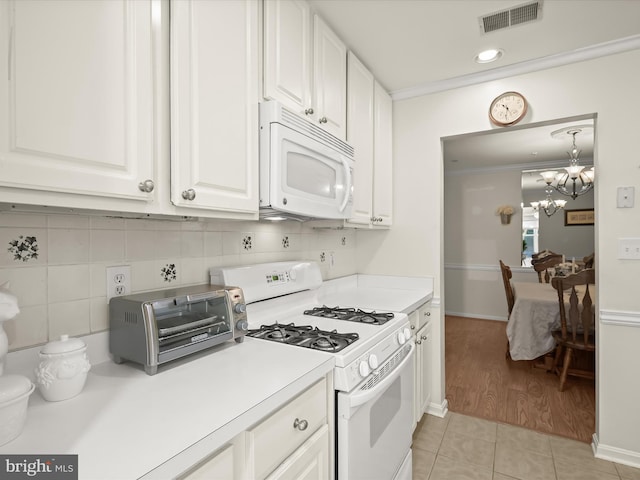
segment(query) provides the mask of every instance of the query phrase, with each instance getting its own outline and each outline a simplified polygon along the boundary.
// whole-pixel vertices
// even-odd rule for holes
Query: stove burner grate
[[[331,331],[325,331],[321,330],[316,327],[306,326],[299,326],[292,323],[284,325],[276,323],[271,325],[264,325],[257,329],[249,330],[246,335],[252,337],[288,344],[300,346],[312,349],[335,353],[340,351],[357,340],[360,336],[356,333],[339,333],[335,330]]]
[[[306,315],[328,318],[332,318],[349,321],[365,323],[375,325],[381,325],[394,318],[394,314],[389,312],[380,312],[372,311],[368,312],[360,309],[321,306],[302,312]]]

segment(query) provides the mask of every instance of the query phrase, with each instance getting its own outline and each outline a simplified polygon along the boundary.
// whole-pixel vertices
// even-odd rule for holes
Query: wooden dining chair
[[[510,267],[504,264],[502,260],[499,260],[502,277],[503,282],[506,296],[508,309],[509,318],[512,312],[515,302],[515,296],[511,281],[512,277],[512,272]],[[505,357],[510,358],[509,340],[507,338],[507,344]]]
[[[563,262],[562,255],[558,254],[551,254],[553,255],[548,255],[536,261],[532,261],[532,265],[534,269],[538,275],[539,283],[549,283],[552,275],[548,270]]]
[[[594,268],[595,253],[593,253],[584,257],[583,258],[584,268]]]
[[[532,261],[532,263],[542,259],[547,256],[554,255],[562,255],[549,250],[544,250],[539,252],[534,253],[531,255]]]
[[[556,342],[556,350],[552,370],[560,374],[560,385],[559,390],[563,391],[567,375],[569,374],[587,378],[594,378],[594,371],[570,369],[574,350],[580,350],[595,353],[596,346],[595,341],[595,310],[593,302],[591,285],[595,285],[595,269],[585,269],[578,273],[569,275],[565,277],[553,277],[551,284],[557,290],[558,296],[561,326],[559,330],[552,332],[554,338]],[[559,363],[564,349],[564,357],[561,371],[559,371]],[[567,303],[566,293],[569,295]]]

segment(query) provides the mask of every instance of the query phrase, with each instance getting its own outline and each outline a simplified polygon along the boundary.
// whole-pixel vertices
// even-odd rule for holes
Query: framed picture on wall
[[[565,226],[593,225],[594,225],[594,209],[592,208],[590,209],[585,209],[565,210]]]

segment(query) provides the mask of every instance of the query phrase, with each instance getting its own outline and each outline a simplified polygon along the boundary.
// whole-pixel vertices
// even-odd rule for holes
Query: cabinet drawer
[[[296,398],[281,408],[264,421],[248,432],[253,441],[255,474],[255,478],[263,478],[272,471],[287,457],[309,438],[318,428],[327,423],[327,404],[326,379],[322,379]]]
[[[418,312],[419,316],[417,330],[421,329],[431,321],[431,302],[428,302],[419,307]]]

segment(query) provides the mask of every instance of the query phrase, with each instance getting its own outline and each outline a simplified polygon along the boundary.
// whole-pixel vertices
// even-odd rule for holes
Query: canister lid
[[[33,386],[30,380],[26,377],[21,375],[11,374],[0,376],[0,405],[11,401],[29,392]]]
[[[46,344],[42,349],[40,353],[45,354],[60,354],[73,352],[78,351],[86,347],[85,343],[81,339],[70,337],[67,335],[61,335],[60,340],[52,341]]]

